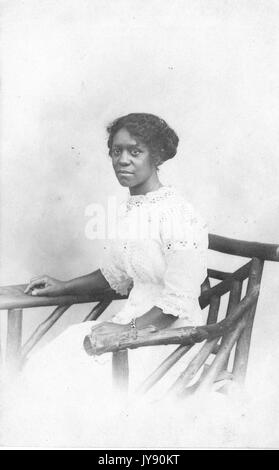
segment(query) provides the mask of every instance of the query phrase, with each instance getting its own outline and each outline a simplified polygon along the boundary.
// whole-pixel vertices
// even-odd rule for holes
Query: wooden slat
[[[234,280],[244,281],[249,275],[251,265],[251,261],[247,263],[232,274],[231,276],[210,289],[206,291],[199,297],[199,301],[201,308],[205,308],[210,302],[210,300],[213,295],[220,296],[220,297],[230,291]]]
[[[232,287],[230,293],[228,305],[227,312],[226,316],[229,316],[233,311],[237,304],[240,302],[242,290],[242,281],[240,281],[236,279],[236,280],[233,281]]]
[[[246,324],[246,318],[244,317],[238,322],[234,330],[228,335],[227,335],[226,339],[220,347],[219,351],[200,384],[197,390],[201,392],[208,390],[217,379],[219,375],[223,370],[232,349],[234,345],[238,339],[244,328]]]
[[[218,344],[219,338],[206,342],[199,352],[192,360],[170,389],[169,392],[178,396],[182,394],[188,384],[194,377],[211,353],[212,354],[216,354],[219,349]],[[220,296],[213,296],[210,301],[210,306],[207,321],[208,325],[217,323],[219,309],[220,305]]]
[[[247,323],[243,332],[237,344],[236,348],[234,364],[233,369],[233,373],[236,381],[240,384],[244,383],[247,370],[250,345],[253,325],[257,304],[264,263],[264,262],[256,258],[252,260],[251,269],[247,288],[247,292],[248,296],[253,289],[258,288],[258,294],[253,305],[251,306],[250,310],[247,314]]]
[[[208,291],[211,287],[210,283],[210,279],[208,275],[207,276],[201,285],[201,295],[206,291]]]
[[[93,308],[83,321],[85,322],[87,321],[97,320],[104,311],[111,303],[112,301],[112,299],[106,299],[100,302],[95,306]]]
[[[182,395],[186,387],[194,378],[196,374],[205,362],[213,350],[216,346],[220,338],[217,338],[206,342],[198,353],[192,360],[183,372],[178,378],[168,392],[178,397]]]
[[[220,349],[220,345],[217,344],[211,352],[211,354],[212,354],[216,355],[219,351]]]
[[[145,393],[161,379],[175,363],[189,351],[192,345],[185,346],[181,345],[170,355],[166,358],[163,362],[141,385],[138,390],[139,393]],[[213,296],[210,302],[210,306],[207,320],[207,324],[211,324],[216,323],[218,317],[218,313],[220,304],[220,297]],[[216,353],[217,351],[215,346],[211,352]]]
[[[210,305],[207,320],[207,325],[216,323],[218,319],[218,315],[220,304],[220,297],[218,296],[212,296],[212,298],[210,300]]]
[[[207,325],[214,324],[218,321],[218,317],[221,299],[219,298],[221,297],[213,296],[210,301],[210,306],[207,319]],[[211,354],[217,354],[217,353],[219,349],[219,345],[215,344],[217,345],[212,349]]]
[[[23,361],[29,353],[40,340],[57,321],[64,313],[68,308],[69,310],[70,305],[63,305],[65,306],[60,306],[56,308],[50,316],[43,322],[39,325],[31,336],[22,348],[21,355]]]
[[[225,272],[217,270],[209,269],[208,270],[208,275],[209,277],[217,280],[222,280],[220,281],[227,279],[227,278],[231,278],[232,274],[231,272]]]
[[[6,357],[6,361],[8,369],[11,373],[16,372],[19,366],[20,352],[21,345],[22,339],[22,322],[23,314],[22,309],[12,309],[8,311],[8,321],[7,336]]]
[[[226,317],[230,316],[234,309],[238,304],[240,302],[242,290],[242,282],[238,280],[234,280],[233,283],[230,293],[226,315]],[[227,360],[224,365],[224,369],[228,369],[227,368],[229,362],[229,358],[228,356]],[[224,341],[226,341],[226,335],[224,335],[221,341],[221,346]]]
[[[119,351],[113,353],[112,358],[112,364],[113,384],[114,388],[119,392],[124,393],[128,391],[129,377],[128,350],[123,350]]]
[[[198,389],[204,378],[205,377],[210,366],[205,364],[204,367],[203,371],[199,379],[193,385],[189,386],[185,389],[181,398],[183,397],[184,398],[194,394]],[[215,383],[217,383],[225,380],[227,383],[220,386],[222,387],[218,389],[218,392],[226,393],[227,389],[227,386],[230,381],[231,383],[233,379],[233,375],[227,371],[222,371],[220,373],[215,381]]]
[[[138,393],[143,394],[149,390],[169,371],[173,365],[191,349],[192,345],[184,346],[181,345],[166,358],[155,371],[151,374],[147,378],[140,386],[137,391]]]

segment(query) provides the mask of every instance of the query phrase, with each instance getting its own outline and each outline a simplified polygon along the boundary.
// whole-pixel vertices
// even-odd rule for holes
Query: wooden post
[[[258,295],[254,303],[246,314],[246,324],[244,329],[237,343],[234,362],[233,369],[234,380],[243,386],[244,383],[248,365],[248,360],[251,338],[254,319],[255,314],[257,305]],[[260,286],[264,262],[265,261],[255,258],[253,258],[248,282],[247,291],[247,295],[256,287]]]
[[[8,311],[8,319],[7,340],[6,357],[6,361],[8,368],[9,372],[13,374],[17,372],[20,364],[20,357],[22,337],[22,309],[12,309]]]
[[[128,356],[128,349],[114,352],[112,356],[112,367],[113,385],[119,392],[124,393],[128,392],[129,373]]]

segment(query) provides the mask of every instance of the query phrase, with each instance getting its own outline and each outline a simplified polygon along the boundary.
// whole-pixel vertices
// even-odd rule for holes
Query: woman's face
[[[157,171],[149,150],[147,146],[138,139],[134,137],[124,128],[116,133],[113,139],[111,151],[112,164],[119,183],[123,186],[130,187],[137,186],[143,184]]]

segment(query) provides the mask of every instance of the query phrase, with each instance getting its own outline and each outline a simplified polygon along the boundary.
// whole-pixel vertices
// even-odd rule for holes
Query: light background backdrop
[[[2,72],[1,121],[1,285],[26,283],[32,276],[45,273],[64,280],[98,269],[101,257],[101,242],[87,241],[84,231],[87,220],[84,215],[85,206],[93,202],[106,203],[108,196],[114,194],[122,196],[126,190],[118,186],[107,155],[105,126],[113,119],[127,112],[151,112],[164,117],[178,133],[180,140],[178,157],[162,166],[160,172],[163,183],[177,185],[208,221],[210,232],[241,239],[279,243],[278,143],[279,137],[279,2],[271,0],[171,0],[10,0],[1,2],[1,68]],[[271,383],[279,383],[278,352],[279,312],[279,265],[267,263],[264,271],[262,291],[254,331],[249,377],[264,370]],[[89,306],[70,309],[49,335],[48,339],[83,317]],[[24,319],[24,338],[49,311],[27,310]],[[2,338],[5,334],[5,318],[2,314]],[[223,264],[223,259],[213,256],[212,261]]]

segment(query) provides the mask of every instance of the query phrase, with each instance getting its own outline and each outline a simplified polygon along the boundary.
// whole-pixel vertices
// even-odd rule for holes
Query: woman
[[[98,407],[111,416],[115,395],[111,379],[111,354],[90,358],[83,348],[83,339],[93,328],[93,334],[99,337],[112,333],[121,334],[131,328],[141,329],[150,326],[161,328],[203,324],[198,301],[200,287],[207,274],[206,257],[208,237],[206,224],[187,201],[174,188],[161,184],[158,175],[158,168],[162,163],[175,156],[179,140],[176,134],[165,121],[151,114],[133,113],[115,120],[108,128],[108,146],[113,168],[120,185],[129,188],[130,195],[122,208],[119,224],[118,236],[108,244],[102,266],[93,273],[65,282],[44,275],[32,280],[25,291],[27,295],[48,296],[85,294],[109,287],[122,294],[130,294],[124,306],[109,322],[93,321],[70,327],[61,335],[31,357],[21,377],[23,417],[26,412],[26,402],[38,421],[42,409],[48,411],[48,429],[57,430],[59,420],[61,427],[71,418],[77,425],[85,414],[96,424]],[[129,351],[130,389],[131,396],[141,382],[176,346],[171,345],[143,348]],[[153,398],[161,395],[170,385],[168,379],[162,382]],[[168,376],[180,372],[174,368]]]

